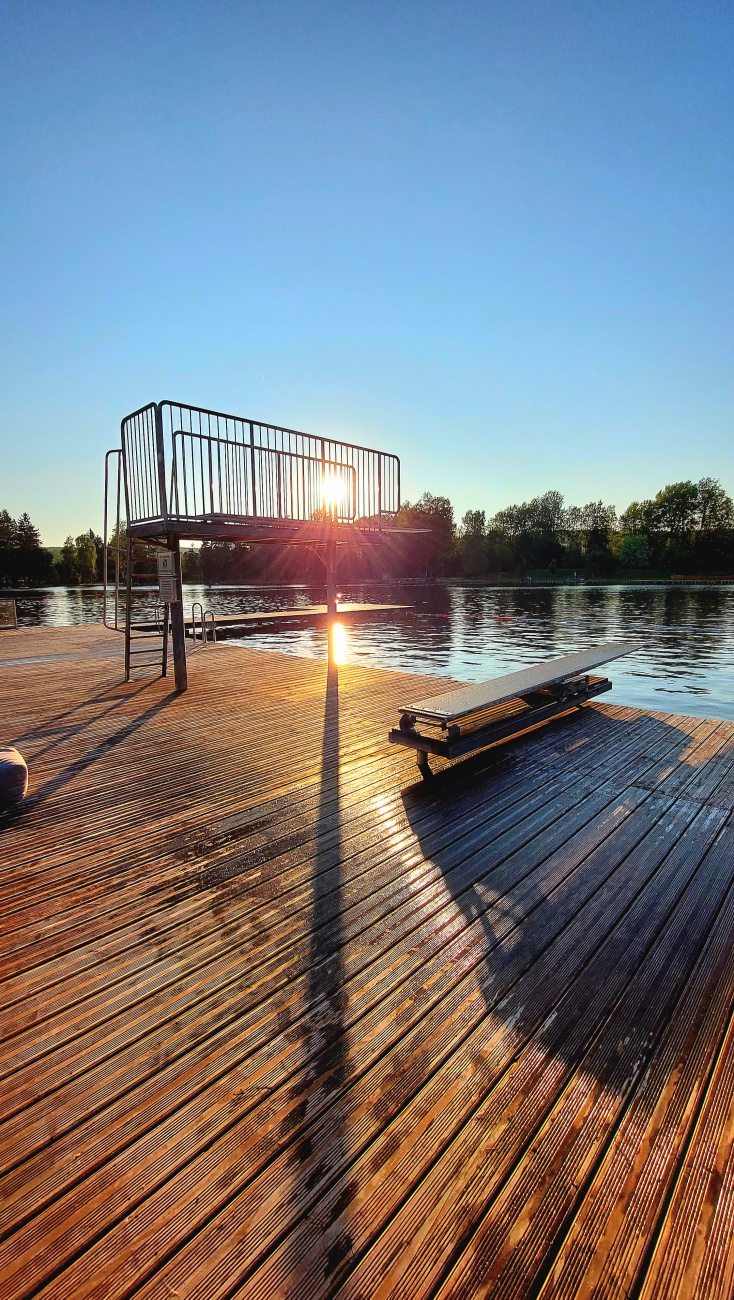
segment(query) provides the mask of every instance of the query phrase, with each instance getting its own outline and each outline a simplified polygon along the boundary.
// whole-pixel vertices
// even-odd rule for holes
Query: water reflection
[[[329,639],[328,646],[328,657],[329,663],[335,666],[344,666],[347,662],[348,636],[346,627],[342,624],[336,622],[331,624],[328,634]]]
[[[470,681],[504,672],[608,639],[626,638],[640,640],[642,652],[611,665],[615,701],[654,709],[734,719],[734,588],[674,587],[443,588],[354,587],[343,591],[344,599],[412,605],[408,612],[374,616],[369,622],[341,628],[337,662],[349,662]],[[217,613],[305,607],[324,600],[324,589],[291,586],[276,589],[188,587],[184,589],[187,609],[197,599]],[[99,621],[101,614],[101,588],[53,589],[18,596],[20,625],[63,624]],[[253,647],[326,659],[328,651],[326,632],[314,627],[253,630],[242,642]],[[155,590],[136,592],[135,616],[153,616]]]

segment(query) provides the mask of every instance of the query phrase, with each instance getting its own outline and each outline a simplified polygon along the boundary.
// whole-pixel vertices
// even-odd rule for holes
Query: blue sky
[[[49,545],[100,521],[103,450],[118,442],[120,417],[148,401],[168,397],[383,447],[401,455],[405,496],[445,492],[458,509],[495,508],[553,487],[577,503],[601,497],[621,506],[676,479],[714,474],[734,491],[734,222],[734,10],[727,3],[651,3],[635,0],[338,3],[44,2],[5,0],[0,27],[0,507],[30,511]]]

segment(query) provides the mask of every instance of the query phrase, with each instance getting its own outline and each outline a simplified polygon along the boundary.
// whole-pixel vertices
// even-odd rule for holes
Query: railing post
[[[250,425],[250,451],[251,473],[252,509],[253,517],[257,517],[256,475],[256,465],[254,439],[254,427],[252,423]]]
[[[382,501],[382,455],[378,452],[377,458],[378,462],[378,482],[377,486],[378,506],[378,527],[381,531]]]
[[[164,523],[167,521],[168,515],[167,486],[166,480],[164,436],[162,410],[160,405],[155,403],[155,431],[157,467],[160,502],[160,516]]]

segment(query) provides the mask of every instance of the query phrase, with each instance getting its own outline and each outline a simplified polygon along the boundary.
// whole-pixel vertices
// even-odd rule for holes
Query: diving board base
[[[429,762],[429,755],[455,760],[515,737],[555,717],[572,712],[594,697],[611,689],[613,683],[606,677],[585,677],[576,681],[566,681],[554,687],[516,698],[493,711],[496,716],[486,725],[462,732],[459,727],[449,727],[444,737],[429,735],[417,730],[409,714],[403,714],[400,727],[390,730],[388,739],[391,743],[414,749],[419,770],[424,779],[432,775]]]

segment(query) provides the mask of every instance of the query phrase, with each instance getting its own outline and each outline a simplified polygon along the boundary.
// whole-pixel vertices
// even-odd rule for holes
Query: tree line
[[[101,581],[103,573],[103,541],[92,529],[75,537],[69,536],[62,547],[54,549],[43,547],[40,532],[26,512],[15,519],[4,508],[0,513],[0,586],[8,587],[23,586],[74,585]]]
[[[489,517],[484,509],[468,510],[458,523],[448,497],[426,493],[413,503],[406,501],[390,526],[386,546],[350,548],[340,561],[340,580],[449,576],[522,577],[532,571],[594,577],[611,577],[619,573],[734,573],[734,504],[717,479],[705,478],[666,485],[651,500],[633,501],[621,515],[614,506],[597,500],[581,506],[566,505],[562,493],[552,490],[525,502],[508,506]],[[296,581],[323,583],[323,564],[303,547],[273,545],[249,548],[222,542],[207,542],[195,551],[184,552],[184,577],[199,582]]]
[[[428,572],[469,576],[502,575],[521,576],[532,570],[573,573],[579,576],[606,577],[628,571],[691,574],[734,573],[734,504],[718,480],[706,476],[697,482],[683,481],[666,485],[651,499],[633,502],[619,515],[615,507],[600,500],[580,506],[566,505],[562,493],[552,490],[525,502],[508,506],[488,518],[485,510],[469,510],[457,526],[449,498],[426,494],[414,504],[405,503],[397,519],[409,527],[431,526],[430,538],[416,541],[410,561],[414,568],[424,564]]]
[[[667,484],[651,499],[632,502],[622,514],[600,500],[580,506],[566,505],[563,495],[554,489],[523,503],[509,505],[488,518],[485,509],[468,510],[457,524],[449,498],[426,493],[415,502],[405,502],[381,545],[346,546],[340,559],[339,580],[344,583],[369,579],[430,578],[438,576],[522,577],[532,571],[597,578],[627,573],[734,574],[734,503],[716,478]],[[26,513],[14,520],[6,510],[0,510],[0,586],[95,583],[103,579],[103,541],[91,528],[54,551],[43,547],[39,532]],[[279,544],[252,546],[214,540],[182,552],[183,581],[208,583],[279,582],[324,583],[324,568],[318,554],[308,547]]]

